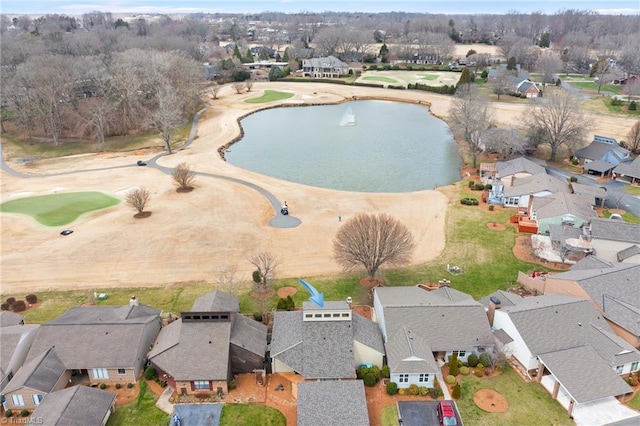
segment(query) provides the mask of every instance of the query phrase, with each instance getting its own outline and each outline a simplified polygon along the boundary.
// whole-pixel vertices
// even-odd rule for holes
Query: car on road
[[[453,405],[451,401],[440,401],[437,406],[437,413],[440,425],[445,426],[457,426],[457,420],[455,411]]]
[[[64,236],[71,235],[69,234],[73,233],[73,230],[63,230],[60,234]]]
[[[147,163],[141,160],[138,160],[136,164],[138,165],[136,166],[146,166],[147,164]]]

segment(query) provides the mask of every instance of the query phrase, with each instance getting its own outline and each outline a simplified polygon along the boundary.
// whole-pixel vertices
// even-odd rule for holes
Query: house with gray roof
[[[51,393],[36,408],[30,418],[42,420],[38,424],[44,426],[104,426],[115,409],[116,393],[85,386],[78,385]]]
[[[494,338],[482,305],[466,294],[446,286],[430,291],[418,287],[377,287],[374,291],[374,307],[378,323],[384,339],[391,379],[401,388],[414,384],[421,386],[432,387],[434,378],[440,373],[438,362],[445,362],[454,353],[464,362],[471,353],[493,352]]]
[[[304,75],[314,78],[338,78],[349,74],[349,65],[333,56],[329,56],[327,57],[321,57],[306,59],[303,60],[303,67],[302,67]]]
[[[577,263],[570,271],[548,275],[545,280],[545,293],[554,293],[572,295],[589,299],[615,333],[634,347],[640,346],[640,294],[638,280],[640,276],[640,264],[624,263],[610,263],[595,256],[587,256],[584,260]]]
[[[613,178],[627,181],[633,184],[640,183],[640,156],[630,162],[621,163],[613,169]]]
[[[616,139],[597,135],[594,135],[593,141],[587,146],[576,151],[574,155],[579,161],[582,166],[584,171],[591,174],[596,173],[603,176],[610,174],[619,164],[627,162],[631,162],[631,153],[627,150],[619,145]]]
[[[591,239],[591,244],[597,256],[611,262],[640,263],[640,258],[637,247],[640,246],[640,224],[636,223],[630,223],[617,220],[602,218],[593,218],[590,222],[586,230]]]
[[[569,193],[570,190],[566,182],[549,175],[545,173],[536,174],[531,176],[513,179],[510,186],[506,186],[502,191],[503,203],[504,207],[514,207],[525,211],[529,206],[533,197],[541,198],[553,195],[557,193]]]
[[[549,294],[525,298],[515,295],[509,296],[509,303],[503,305],[500,297],[504,292],[495,293],[488,297],[487,314],[492,320],[492,329],[502,330],[514,340],[515,346],[513,357],[524,369],[547,389],[555,399],[567,401],[566,407],[571,415],[576,415],[573,411],[602,403],[611,403],[617,397],[627,394],[631,389],[619,375],[640,370],[640,352],[615,334],[589,300],[560,294]],[[588,379],[584,379],[584,365],[589,365]],[[587,364],[583,364],[583,360],[588,360]],[[586,387],[585,380],[589,381]]]
[[[273,373],[286,372],[295,372],[307,379],[355,379],[358,366],[364,364],[372,364],[381,367],[383,362],[384,348],[380,331],[375,323],[352,311],[347,302],[324,302],[324,306],[320,307],[310,302],[304,302],[302,311],[279,311],[274,314],[273,332],[270,347],[270,355]]]
[[[361,380],[330,380],[328,381],[306,381],[298,384],[297,421],[297,426],[342,426],[346,425],[353,426],[370,426],[364,385]]]
[[[54,348],[50,348],[39,356],[25,363],[18,371],[5,388],[2,393],[6,400],[6,408],[14,410],[21,410],[23,409],[32,410],[40,404],[47,394],[66,387],[71,374],[57,354]]]
[[[73,307],[55,319],[39,326],[27,358],[27,362],[38,357],[52,347],[55,347],[56,353],[69,371],[80,380],[86,380],[91,383],[114,382],[126,383],[135,382],[143,370],[147,353],[154,341],[161,327],[160,310],[139,303],[132,298],[132,304],[124,306],[87,306]]]
[[[494,163],[493,172],[485,175],[481,174],[484,183],[498,184],[500,183],[504,186],[512,186],[514,180],[540,174],[546,174],[546,162],[542,160],[532,159],[525,157],[518,157],[513,159]],[[487,163],[482,163],[482,165]]]
[[[516,92],[523,94],[528,98],[536,98],[541,96],[542,92],[535,83],[527,79],[519,82],[516,87]]]
[[[2,391],[18,370],[23,364],[34,339],[38,325],[25,325],[23,316],[10,311],[0,311],[0,391]]]
[[[263,324],[239,314],[239,301],[235,296],[219,291],[215,291],[198,298],[194,303],[192,311],[181,313],[179,319],[162,328],[148,356],[149,361],[168,384],[182,394],[213,391],[219,393],[228,393],[228,384],[235,373],[248,373],[264,368],[264,360],[267,344],[267,327]]]
[[[529,217],[537,222],[539,234],[550,235],[549,225],[556,224],[568,225],[579,228],[588,223],[593,219],[597,218],[597,214],[592,206],[593,199],[587,196],[562,192],[557,193],[541,197],[534,196],[528,210]]]

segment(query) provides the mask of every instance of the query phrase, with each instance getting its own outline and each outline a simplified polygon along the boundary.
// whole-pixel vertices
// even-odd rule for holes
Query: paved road
[[[640,197],[633,196],[623,191],[623,188],[627,186],[626,182],[610,181],[603,183],[598,183],[595,179],[583,174],[571,173],[553,166],[546,167],[548,173],[553,176],[567,179],[572,176],[576,177],[578,182],[587,185],[606,188],[608,198],[604,205],[609,208],[622,208],[640,217]]]
[[[274,195],[265,189],[253,183],[239,179],[222,175],[194,171],[196,175],[201,176],[231,181],[248,187],[256,191],[267,199],[273,208],[275,215],[269,222],[270,226],[278,228],[294,228],[301,224],[301,220],[295,217],[290,214],[285,216],[280,213],[282,202]],[[140,167],[135,164],[102,168],[89,169],[52,174],[36,175],[29,175],[18,172],[13,169],[5,162],[2,150],[2,144],[0,141],[0,169],[13,176],[21,178],[40,178],[90,172],[125,168]],[[185,143],[180,147],[175,150],[176,152],[187,148],[193,141],[197,132],[197,128],[200,116],[208,107],[208,106],[201,110],[194,116],[190,133]],[[175,169],[163,166],[157,163],[158,159],[169,153],[163,152],[146,161],[147,167],[171,175]]]

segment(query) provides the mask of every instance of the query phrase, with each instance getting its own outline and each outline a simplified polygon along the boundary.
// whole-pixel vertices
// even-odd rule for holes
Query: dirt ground
[[[475,404],[480,408],[485,411],[493,413],[506,412],[508,409],[508,403],[506,399],[499,393],[491,389],[480,389],[474,394],[473,399]]]
[[[260,175],[232,166],[218,157],[217,149],[241,133],[236,120],[257,109],[282,104],[318,104],[370,98],[418,102],[430,106],[434,116],[446,117],[452,98],[431,93],[309,83],[256,82],[251,93],[238,94],[228,85],[221,89],[217,100],[209,99],[210,107],[202,116],[195,142],[186,149],[161,158],[158,162],[161,166],[172,167],[187,161],[197,171],[243,180],[263,187],[279,198],[287,200],[294,215],[303,221],[299,227],[288,229],[271,228],[267,223],[275,213],[265,198],[247,186],[214,177],[198,176],[192,193],[177,193],[170,176],[151,168],[134,166],[137,160],[150,158],[153,154],[144,150],[128,153],[91,154],[41,161],[28,165],[11,162],[13,169],[35,176],[26,180],[1,172],[1,201],[30,195],[93,190],[120,197],[132,187],[145,186],[152,192],[148,208],[153,214],[146,219],[134,219],[134,212],[124,204],[85,215],[66,227],[75,230],[71,236],[60,237],[61,227],[45,227],[29,217],[5,213],[0,214],[1,265],[0,278],[2,294],[63,289],[157,286],[188,282],[209,282],[223,269],[235,266],[238,276],[250,276],[253,267],[247,259],[258,251],[267,251],[279,258],[278,276],[316,276],[340,272],[332,256],[332,240],[339,227],[338,213],[346,220],[361,212],[385,212],[408,224],[416,241],[413,263],[422,263],[438,257],[445,245],[446,188],[395,194],[346,192],[315,188]],[[593,132],[623,139],[634,120],[599,115]],[[515,125],[524,109],[524,104],[493,104],[498,125]],[[265,89],[292,92],[293,98],[265,105],[244,103],[245,99],[260,96]]]

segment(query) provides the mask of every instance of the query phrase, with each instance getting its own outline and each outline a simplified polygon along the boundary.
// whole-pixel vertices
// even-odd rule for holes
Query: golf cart
[[[285,202],[284,206],[283,204],[281,208],[281,212],[283,215],[287,215],[289,214],[288,209],[288,207]]]

